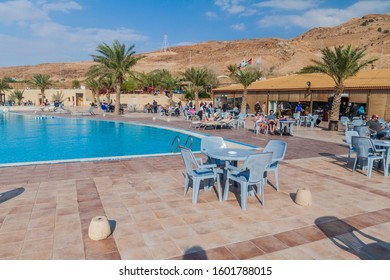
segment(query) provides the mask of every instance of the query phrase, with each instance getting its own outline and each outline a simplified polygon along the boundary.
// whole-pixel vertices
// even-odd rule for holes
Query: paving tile
[[[234,243],[236,244],[227,245],[226,247],[233,255],[239,259],[243,260],[252,258],[261,255],[263,255],[265,252],[260,249],[253,243],[249,241],[243,241],[245,242]]]
[[[85,254],[82,246],[77,245],[73,245],[73,246],[64,247],[59,249],[54,249],[52,258],[55,260],[81,260],[85,259]]]
[[[290,247],[274,236],[270,235],[272,236],[267,236],[254,239],[251,240],[252,244],[253,243],[259,248],[266,253],[270,253],[288,248]]]

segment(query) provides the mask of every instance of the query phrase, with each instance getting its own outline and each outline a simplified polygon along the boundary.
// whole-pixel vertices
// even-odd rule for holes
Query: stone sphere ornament
[[[100,240],[105,239],[111,235],[111,230],[107,217],[103,216],[94,216],[91,221],[88,232],[89,238],[93,240]]]
[[[296,193],[295,202],[296,203],[299,205],[304,206],[308,206],[312,205],[312,198],[310,190],[305,188],[300,188],[302,189],[298,189]]]

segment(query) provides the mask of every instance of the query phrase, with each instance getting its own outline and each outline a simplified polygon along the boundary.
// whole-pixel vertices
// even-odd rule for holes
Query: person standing
[[[266,114],[267,110],[266,109],[266,102],[263,102],[262,106],[261,107],[261,112],[264,114]]]
[[[300,102],[299,101],[295,109],[296,113],[298,113],[300,116],[302,111],[302,106]]]
[[[351,114],[352,118],[355,117],[359,116],[358,115],[358,106],[355,102],[355,105],[354,103],[351,109]]]
[[[259,113],[261,109],[259,102],[256,102],[254,106],[255,113],[257,116],[258,111]]]
[[[153,102],[153,109],[154,113],[157,113],[158,104],[157,103],[154,99]]]

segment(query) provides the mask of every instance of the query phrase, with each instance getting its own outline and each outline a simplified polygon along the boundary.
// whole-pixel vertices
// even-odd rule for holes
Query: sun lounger
[[[207,122],[203,122],[201,126],[203,126],[204,130],[205,129],[209,127],[213,127],[215,130],[218,126],[219,125],[220,125],[219,121],[209,121]]]
[[[93,112],[95,108],[94,106],[91,106],[88,111],[77,111],[77,110],[74,112],[71,113],[74,115],[95,115],[95,113]]]
[[[229,128],[230,128],[234,126],[235,120],[233,119],[223,119],[218,121],[218,126],[219,124],[222,129],[222,127]]]
[[[202,121],[192,121],[189,127],[190,128],[200,128],[204,122]]]

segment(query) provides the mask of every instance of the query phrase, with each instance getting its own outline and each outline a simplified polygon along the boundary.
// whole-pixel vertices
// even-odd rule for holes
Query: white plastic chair
[[[191,150],[184,147],[180,147],[180,148],[186,171],[185,175],[184,196],[188,191],[191,179],[193,183],[192,186],[193,186],[192,203],[195,204],[197,203],[198,195],[201,181],[208,180],[212,180],[217,181],[217,187],[218,197],[221,201],[221,187],[220,182],[219,175],[217,171],[217,164],[199,164],[195,158]],[[208,188],[204,188],[207,190]]]
[[[258,154],[250,155],[244,163],[242,167],[238,168],[227,163],[226,169],[227,173],[225,184],[224,195],[224,200],[228,199],[229,188],[229,184],[230,180],[234,181],[240,184],[241,194],[240,192],[241,200],[241,208],[246,211],[247,205],[247,199],[249,187],[255,185],[257,188],[257,193],[261,195],[262,206],[264,206],[264,183],[266,176],[265,170],[267,166],[271,163],[272,157],[272,153],[260,153]]]
[[[264,149],[264,152],[272,152],[273,154],[271,163],[266,169],[267,172],[274,172],[276,182],[275,183],[275,187],[277,191],[279,191],[278,174],[278,169],[279,161],[283,161],[286,151],[287,147],[287,143],[283,141],[279,140],[270,140]]]
[[[301,122],[300,113],[295,113],[293,114],[293,118],[296,122],[296,125],[299,126],[301,126]]]
[[[313,117],[312,115],[310,119],[311,127],[315,127],[317,124],[316,125],[317,119],[320,117],[317,115],[313,115]]]
[[[376,132],[371,132],[369,128],[366,126],[354,126],[353,130],[358,132],[359,136],[363,137],[374,138],[376,137]]]
[[[353,119],[351,125],[352,123],[353,128],[355,126],[359,126],[363,125],[363,120],[361,119]]]
[[[349,118],[346,116],[341,116],[340,121],[345,128],[347,127],[349,122],[350,122]]]
[[[368,161],[367,172],[367,177],[371,177],[373,166],[374,161],[380,160],[383,161],[385,156],[385,149],[376,149],[375,146],[370,138],[353,136],[352,139],[352,146],[356,152],[356,156],[352,171],[356,171],[355,170],[358,160],[362,161],[360,162]],[[383,170],[385,173],[385,168],[389,168],[383,164]],[[363,166],[362,162],[361,165]]]
[[[358,137],[359,135],[357,131],[347,131],[349,130],[345,131],[346,143],[349,144],[349,148],[348,155],[347,164],[348,164],[350,159],[351,153],[351,152],[355,152],[354,148],[352,146],[352,138],[353,136],[357,136]]]
[[[239,128],[241,126],[244,128],[246,128],[246,121],[247,115],[242,113],[240,113],[238,117],[238,119],[236,119],[236,128]]]
[[[206,153],[207,153],[208,150],[215,149],[226,148],[227,146],[223,138],[218,136],[206,136],[201,139],[201,152]]]

